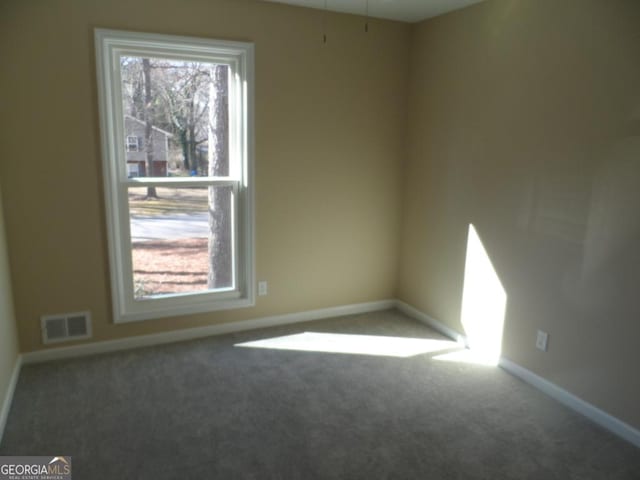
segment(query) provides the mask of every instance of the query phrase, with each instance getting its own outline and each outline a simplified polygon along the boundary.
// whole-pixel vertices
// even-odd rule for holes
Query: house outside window
[[[95,33],[100,103],[102,143],[114,321],[124,322],[254,305],[253,186],[252,155],[253,45],[247,43],[97,29]]]
[[[126,146],[127,148],[127,152],[137,152],[139,149],[139,138],[136,136],[127,136]]]

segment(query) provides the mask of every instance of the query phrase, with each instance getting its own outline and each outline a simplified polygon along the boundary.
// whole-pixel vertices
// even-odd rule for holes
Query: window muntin
[[[253,186],[251,180],[251,158],[252,70],[253,52],[251,44],[101,30],[96,30],[96,41],[100,90],[110,255],[115,320],[119,322],[253,305]],[[151,125],[147,111],[138,116],[128,101],[133,88],[124,81],[126,66],[144,60],[165,73],[198,66],[218,72],[227,84],[224,94],[227,110],[223,115],[204,112],[207,125],[225,118],[226,136],[208,137],[208,142],[202,142],[202,131],[193,152],[200,156],[195,168],[178,170],[170,157],[170,137],[175,137],[166,125]],[[129,146],[125,117],[137,120],[138,157],[132,158],[116,146],[125,142]],[[141,205],[140,194],[152,189],[160,195],[156,213],[151,202]],[[227,155],[214,156],[208,150],[212,148],[212,139],[224,138]],[[201,91],[196,96],[196,102],[207,103],[213,94]],[[210,235],[212,223],[226,226],[215,235]],[[180,267],[190,252],[197,260]],[[214,85],[210,82],[205,85],[210,91]],[[151,151],[151,163],[148,162],[147,151]]]

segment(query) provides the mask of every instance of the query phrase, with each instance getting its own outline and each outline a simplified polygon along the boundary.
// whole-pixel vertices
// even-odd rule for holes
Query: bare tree
[[[153,176],[153,97],[151,91],[151,66],[149,58],[142,58],[145,98],[143,112],[145,127],[145,137],[144,141],[145,147],[146,169],[146,176],[149,177]],[[156,188],[151,186],[147,188],[147,198],[157,198],[157,193]]]
[[[123,110],[133,117],[139,119],[143,117],[144,103],[144,81],[141,58],[137,57],[121,57],[121,71],[123,86]]]
[[[164,116],[181,147],[183,156],[184,168],[188,171],[204,168],[198,164],[197,146],[206,142],[208,138],[207,120],[209,103],[210,66],[201,63],[193,62],[178,64],[174,62],[170,64],[158,64],[153,67],[159,70],[158,93],[163,98]]]
[[[232,191],[230,187],[209,187],[209,259],[208,288],[219,288],[231,286],[233,280],[231,207]],[[225,65],[213,65],[211,71],[209,113],[208,172],[209,176],[229,176],[229,119],[228,86],[229,68]]]

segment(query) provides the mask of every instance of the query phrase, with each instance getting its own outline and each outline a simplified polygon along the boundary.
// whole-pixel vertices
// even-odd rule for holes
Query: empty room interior
[[[640,470],[640,0],[4,0],[0,2],[0,146],[0,466],[17,456],[52,457],[83,479],[247,478],[286,479],[470,478],[639,479]]]

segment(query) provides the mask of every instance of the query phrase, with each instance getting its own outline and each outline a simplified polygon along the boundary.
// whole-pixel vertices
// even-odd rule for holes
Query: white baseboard
[[[576,396],[551,382],[502,356],[499,361],[499,366],[509,373],[520,378],[527,383],[538,389],[561,403],[586,417],[597,424],[640,448],[640,431]],[[463,343],[468,346],[466,337],[435,319],[404,302],[396,300],[396,308],[411,317],[429,326],[459,343]]]
[[[332,307],[321,309],[259,318],[241,321],[173,331],[84,344],[36,351],[23,354],[23,363],[29,364],[61,359],[104,353],[135,348],[171,343],[205,337],[288,324],[304,322],[347,315],[365,313],[393,308],[397,303],[393,300],[383,300],[372,302]]]
[[[423,323],[460,344],[468,346],[467,338],[463,335],[430,316],[420,311],[414,307],[400,300],[396,300],[396,308],[408,316],[417,320]]]
[[[604,428],[628,441],[638,447],[640,447],[640,431],[569,392],[555,384],[504,357],[499,360],[499,364],[503,369],[545,393],[566,406],[583,415]]]
[[[11,377],[0,408],[0,442],[1,444],[9,412],[13,399],[23,360],[20,354],[16,359]]]

